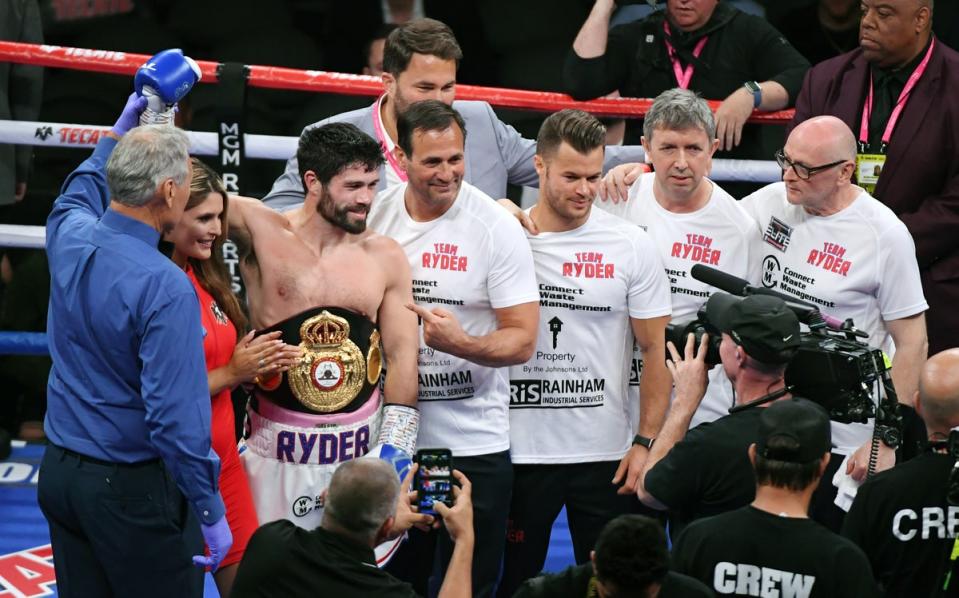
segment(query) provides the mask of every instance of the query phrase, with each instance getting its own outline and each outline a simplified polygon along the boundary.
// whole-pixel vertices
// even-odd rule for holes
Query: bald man
[[[959,147],[956,143],[959,133],[959,54],[933,35],[934,3],[930,0],[860,0],[859,48],[817,65],[808,72],[796,102],[795,116],[791,127],[818,115],[833,115],[843,120],[853,131],[860,142],[860,184],[875,186],[869,192],[901,218],[913,237],[925,295],[930,306],[928,330],[930,349],[934,353],[955,345],[959,327],[959,246],[954,235],[959,225]],[[939,0],[943,8],[956,0]]]
[[[400,492],[410,484],[413,471],[401,485],[392,466],[381,459],[361,458],[345,462],[336,469],[327,491],[325,509],[320,527],[307,531],[284,519],[263,525],[252,537],[240,566],[231,596],[235,598],[290,598],[315,596],[319,588],[327,595],[406,598],[417,596],[410,585],[402,582],[377,567],[373,549],[382,542],[397,537],[414,525],[427,526],[433,522],[433,517],[416,513],[410,508],[416,493]],[[455,505],[451,508],[441,503],[434,506],[456,546],[438,598],[467,598],[471,596],[471,564],[474,541],[472,519],[471,484],[461,472],[454,470],[453,475],[460,484],[453,490]]]
[[[953,348],[936,354],[927,361],[922,372],[914,403],[927,427],[928,443],[925,453],[869,480],[860,489],[845,522],[842,533],[861,547],[870,559],[876,579],[885,589],[887,597],[908,596],[933,596],[944,580],[946,560],[950,553],[959,524],[959,506],[948,505],[947,494],[950,484],[950,472],[956,461],[948,452],[951,430],[959,426],[959,349]],[[944,596],[956,596],[959,577],[953,572],[950,590]]]
[[[783,182],[772,184],[743,199],[741,204],[760,226],[760,248],[753,254],[762,260],[762,285],[817,305],[823,313],[842,319],[853,318],[857,327],[868,334],[867,343],[883,349],[892,359],[892,377],[900,402],[912,402],[927,347],[924,311],[928,308],[922,292],[913,240],[905,226],[893,212],[851,181],[855,168],[856,142],[851,130],[839,119],[828,116],[810,119],[795,128],[776,157],[783,170]],[[833,471],[841,467],[858,482],[866,477],[872,428],[870,424],[832,424],[833,457],[818,496],[814,498],[812,516],[838,532],[844,512],[831,506],[836,490],[830,483]],[[890,468],[896,461],[893,448],[880,443],[879,470]]]

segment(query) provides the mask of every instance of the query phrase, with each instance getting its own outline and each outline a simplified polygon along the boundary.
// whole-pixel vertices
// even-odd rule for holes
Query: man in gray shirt
[[[533,164],[535,141],[523,138],[514,128],[500,121],[487,102],[475,101],[454,101],[457,69],[462,52],[451,30],[444,23],[431,19],[417,19],[399,27],[388,36],[384,50],[383,69],[384,94],[369,107],[333,116],[307,127],[311,128],[334,122],[347,122],[355,125],[381,143],[387,160],[380,173],[379,190],[406,180],[392,155],[395,146],[397,115],[416,102],[429,99],[439,100],[452,105],[464,118],[469,135],[466,141],[466,161],[465,180],[493,198],[505,198],[507,183],[537,186],[538,177]],[[288,160],[284,173],[277,180],[263,202],[275,209],[284,210],[303,203],[304,193],[295,156]],[[614,146],[606,149],[605,168],[632,161],[641,161],[643,154],[640,146]]]

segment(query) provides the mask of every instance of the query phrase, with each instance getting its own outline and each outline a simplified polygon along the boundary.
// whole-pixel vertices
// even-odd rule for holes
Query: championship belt
[[[286,409],[316,413],[351,412],[363,405],[378,383],[382,369],[382,361],[379,333],[372,322],[356,313],[341,308],[319,307],[305,311],[257,333],[265,334],[278,330],[282,331],[282,340],[288,344],[301,346],[304,355],[287,372],[262,377],[256,381],[259,395]]]

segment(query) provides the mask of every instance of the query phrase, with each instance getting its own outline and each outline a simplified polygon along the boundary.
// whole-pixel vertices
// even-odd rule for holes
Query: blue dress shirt
[[[157,250],[159,231],[108,208],[109,198],[104,166],[117,141],[103,137],[91,157],[68,176],[46,224],[46,246],[51,275],[51,289],[47,331],[53,364],[48,383],[45,432],[53,444],[93,458],[121,464],[160,458],[200,518],[206,525],[215,522],[226,512],[218,490],[219,459],[211,448],[211,403],[204,357],[198,298],[185,273]]]

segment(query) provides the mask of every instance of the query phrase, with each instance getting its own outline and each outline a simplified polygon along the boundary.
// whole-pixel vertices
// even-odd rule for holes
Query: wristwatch
[[[633,437],[632,445],[640,445],[644,447],[648,450],[651,450],[656,439],[654,438],[649,438],[638,434]]]
[[[877,427],[881,441],[887,446],[892,449],[898,449],[902,442],[902,435],[899,429],[895,426],[883,425],[877,425]]]
[[[759,107],[762,102],[762,90],[759,84],[755,81],[748,81],[744,83],[744,87],[753,95],[754,99],[754,109]]]

